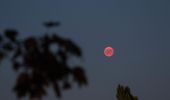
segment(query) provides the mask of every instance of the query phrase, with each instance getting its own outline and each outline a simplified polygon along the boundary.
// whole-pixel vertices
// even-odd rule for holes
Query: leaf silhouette
[[[45,21],[44,26],[48,28],[52,27],[56,27],[60,25],[60,22],[48,21],[50,22],[46,22]]]
[[[17,57],[21,56],[22,52],[20,47],[18,47],[14,52],[12,59],[16,59]]]
[[[37,45],[37,41],[34,37],[30,37],[28,38],[24,41],[25,49],[28,50],[34,50],[38,48],[37,46],[38,44]]]
[[[26,96],[26,93],[30,91],[31,87],[30,83],[31,85],[30,81],[31,82],[29,75],[25,73],[21,73],[18,78],[17,81],[16,86],[15,84],[14,90],[17,94],[18,98],[20,98]]]
[[[69,52],[78,56],[82,56],[82,54],[81,50],[73,41],[69,40],[67,40],[66,48]]]
[[[53,85],[54,91],[57,97],[61,97],[61,94],[59,86],[56,82],[53,82]]]
[[[67,90],[71,88],[71,84],[67,81],[63,83],[63,89],[66,90]]]
[[[58,50],[57,54],[59,57],[62,63],[66,63],[67,57],[67,53],[61,50]]]
[[[73,69],[74,81],[78,82],[79,86],[86,85],[87,85],[87,78],[86,78],[84,70],[80,67],[78,67],[80,66],[76,67]]]
[[[0,44],[3,40],[3,38],[1,34],[0,37]]]
[[[6,29],[4,33],[4,34],[7,38],[13,42],[17,41],[16,40],[16,36],[17,38],[18,32],[16,30],[12,29]]]
[[[0,51],[0,64],[3,59],[5,55],[4,52]]]
[[[3,49],[8,51],[12,51],[13,49],[13,47],[11,43],[6,43],[3,45]]]
[[[14,70],[18,71],[18,70],[21,66],[21,64],[19,62],[13,61],[13,66]]]

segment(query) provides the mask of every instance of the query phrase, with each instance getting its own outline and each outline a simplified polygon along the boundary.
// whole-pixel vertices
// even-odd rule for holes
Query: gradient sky
[[[61,36],[70,38],[80,45],[84,53],[84,61],[82,64],[86,70],[90,83],[88,87],[79,89],[75,84],[73,89],[68,91],[63,92],[63,97],[59,100],[116,100],[116,88],[118,84],[128,85],[131,89],[133,94],[138,96],[140,100],[170,100],[169,89],[170,91],[170,45],[169,47],[170,39],[170,2],[167,0],[0,0],[0,33],[6,28],[13,28],[18,29],[22,37],[32,35],[41,36],[46,30],[42,25],[43,21],[54,20],[59,20],[63,24],[58,28],[50,31],[57,31]],[[4,61],[0,70],[0,100],[17,100],[14,93],[11,90],[14,84],[16,77],[16,73],[12,70],[8,61]],[[116,53],[112,58],[108,58],[103,55],[103,49],[107,46],[115,47]],[[44,98],[44,100],[54,100],[56,99],[52,90],[49,88],[49,95]]]

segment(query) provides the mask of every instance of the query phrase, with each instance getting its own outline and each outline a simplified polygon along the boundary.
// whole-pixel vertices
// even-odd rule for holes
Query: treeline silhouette
[[[71,89],[73,82],[77,83],[80,87],[84,86],[88,84],[87,78],[85,74],[85,70],[79,65],[71,66],[68,64],[68,60],[69,60],[71,56],[75,56],[79,58],[79,60],[82,56],[82,52],[79,46],[76,45],[73,41],[69,39],[63,38],[56,34],[55,33],[51,35],[45,34],[39,37],[31,36],[23,39],[19,39],[19,33],[17,30],[13,29],[7,29],[2,33],[0,35],[0,61],[4,60],[8,55],[12,55],[11,60],[12,65],[13,69],[19,73],[20,73],[15,84],[13,89],[16,94],[17,97],[20,98],[24,97],[29,96],[30,100],[32,99],[36,99],[41,100],[43,96],[47,95],[47,87],[52,86],[57,97],[61,97],[62,95],[62,91],[65,90]],[[44,25],[48,28],[56,26],[60,26],[58,22],[45,22]],[[56,50],[51,50],[54,49]]]

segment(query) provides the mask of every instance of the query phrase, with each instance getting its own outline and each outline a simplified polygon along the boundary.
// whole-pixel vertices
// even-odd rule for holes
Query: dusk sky
[[[83,54],[83,58],[80,62],[85,70],[89,80],[89,86],[79,89],[75,83],[74,86],[71,90],[64,91],[61,99],[56,98],[51,88],[43,100],[116,100],[116,88],[118,84],[126,85],[130,87],[133,95],[138,96],[139,100],[170,100],[170,48],[170,27],[170,4],[169,0],[0,0],[0,32],[7,28],[12,28],[17,29],[22,37],[33,35],[36,36],[42,36],[47,30],[42,25],[43,22],[51,20],[56,20],[61,22],[61,26],[56,29],[50,30],[50,32],[56,31],[60,36],[72,39],[74,41],[82,48]],[[15,94],[12,90],[16,79],[17,73],[13,71],[9,62],[4,60],[0,68],[0,100],[17,100]],[[109,58],[104,56],[103,49],[108,46],[112,46],[115,50],[115,55]]]

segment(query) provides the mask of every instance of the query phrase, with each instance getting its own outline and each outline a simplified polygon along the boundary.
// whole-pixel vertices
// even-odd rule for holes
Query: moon
[[[108,57],[110,57],[114,55],[115,51],[112,47],[106,47],[104,50],[104,55]]]

